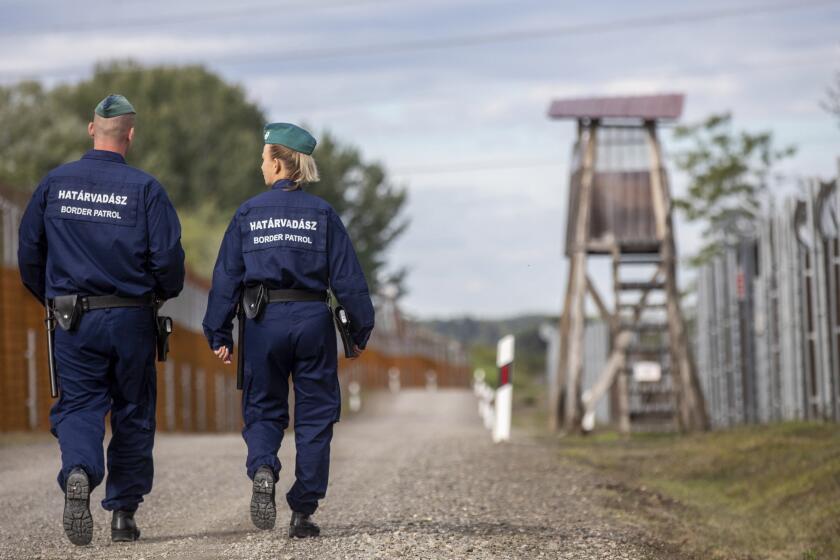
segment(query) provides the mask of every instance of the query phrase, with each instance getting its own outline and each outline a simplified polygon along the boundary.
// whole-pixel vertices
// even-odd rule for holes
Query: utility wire
[[[748,63],[735,68],[722,71],[716,68],[702,67],[680,66],[679,74],[672,72],[661,73],[655,70],[649,70],[644,72],[646,76],[654,76],[658,78],[665,78],[673,81],[683,78],[693,78],[705,76],[717,77],[735,75],[740,76],[750,73],[772,70],[782,70],[792,68],[832,67],[840,64],[840,60],[811,58],[807,59],[792,59],[786,57]],[[432,98],[425,97],[403,100],[392,98],[382,99],[371,101],[346,101],[333,105],[309,105],[302,107],[292,107],[284,108],[284,112],[309,117],[321,113],[331,113],[349,111],[354,111],[368,107],[374,108],[383,105],[416,106],[422,105],[439,106],[452,103],[465,104],[464,97],[457,98],[454,92],[436,92],[436,97]],[[469,103],[476,103],[480,100],[475,95],[469,99]],[[662,123],[661,127],[669,127],[671,123]],[[632,79],[634,76],[623,76]],[[634,74],[642,73],[637,70]]]
[[[560,158],[556,159],[538,159],[502,160],[502,158],[484,161],[440,162],[433,161],[424,165],[405,165],[385,166],[389,173],[395,176],[406,176],[460,173],[472,173],[486,171],[516,170],[549,167],[565,167],[569,165],[569,160]],[[783,180],[803,180],[813,178],[813,176],[786,172],[773,172],[771,178]],[[670,165],[674,164],[672,152],[664,151],[664,158]],[[798,146],[813,144],[822,144],[824,142],[817,140],[798,142]]]
[[[55,24],[41,24],[37,30],[29,29],[16,29],[4,30],[5,35],[42,34],[46,32],[86,32],[102,29],[103,25],[111,29],[119,29],[151,27],[157,27],[187,23],[199,23],[251,15],[258,16],[265,11],[267,16],[281,14],[287,9],[292,13],[326,11],[373,4],[384,4],[383,0],[345,0],[317,3],[310,0],[298,0],[289,2],[267,2],[245,5],[239,5],[218,9],[207,9],[190,13],[179,13],[164,17],[158,16],[116,21],[110,20],[106,23],[91,22],[90,18],[73,22],[63,22]]]
[[[393,175],[424,175],[458,173],[466,172],[470,173],[484,171],[528,169],[533,168],[566,166],[567,161],[555,159],[504,161],[500,162],[499,159],[485,161],[472,161],[441,163],[433,162],[422,166],[418,165],[388,168]]]
[[[695,10],[641,17],[539,28],[532,28],[476,34],[378,43],[374,44],[304,49],[293,49],[271,55],[271,62],[290,63],[326,59],[392,55],[422,51],[445,50],[494,44],[528,41],[544,38],[582,36],[706,22],[715,20],[754,16],[831,5],[840,5],[839,0],[787,0],[771,4],[765,3],[713,10]],[[252,53],[238,53],[225,56],[217,55],[212,58],[212,63],[247,63],[264,64],[259,55]],[[0,78],[7,82],[13,76],[0,74]],[[17,75],[32,78],[33,74]],[[54,75],[42,75],[42,77],[58,77]]]
[[[699,10],[633,18],[625,18],[602,22],[594,22],[542,28],[532,28],[480,34],[466,35],[352,46],[292,50],[281,53],[282,57],[299,61],[308,60],[365,56],[376,56],[428,50],[443,50],[492,44],[526,41],[554,37],[591,35],[685,24],[691,24],[729,18],[744,17],[830,5],[840,5],[839,0],[796,0],[768,4],[764,3],[716,10]],[[230,58],[240,58],[239,54]]]

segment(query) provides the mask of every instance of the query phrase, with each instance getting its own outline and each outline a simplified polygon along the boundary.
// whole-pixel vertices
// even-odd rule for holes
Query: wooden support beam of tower
[[[676,391],[680,426],[685,430],[697,430],[708,429],[708,422],[703,395],[697,375],[695,364],[685,330],[684,320],[679,303],[679,294],[676,275],[676,253],[672,227],[670,194],[662,180],[662,168],[661,147],[658,140],[654,121],[646,121],[645,126],[650,158],[651,195],[653,199],[657,234],[661,233],[661,247],[662,267],[665,277],[669,342],[673,370],[672,374]]]
[[[548,426],[550,431],[555,432],[559,429],[563,412],[562,401],[566,379],[566,368],[568,361],[568,336],[570,328],[571,291],[567,288],[564,298],[563,312],[560,318],[559,332],[560,340],[559,357],[554,381],[549,387],[549,403]],[[574,265],[570,262],[570,268]],[[570,278],[573,272],[570,270]]]
[[[599,311],[599,313],[602,319],[609,324],[612,325],[615,319],[614,314],[608,308],[589,275],[587,273],[586,278],[586,284],[587,290]]]
[[[629,432],[629,399],[626,376],[618,374],[610,389],[610,408],[613,421],[617,420],[617,425],[621,433]],[[619,287],[620,281],[619,267],[620,263],[620,247],[614,241],[610,249],[612,270],[614,306],[614,319],[610,329],[611,339],[610,337],[611,346],[617,340],[618,330],[621,319],[621,300]]]
[[[594,176],[598,120],[591,120],[587,128],[586,145],[583,156],[582,165],[581,184],[576,217],[568,290],[569,331],[566,339],[568,346],[567,362],[565,370],[565,386],[564,424],[567,431],[574,431],[578,429],[580,414],[578,404],[583,365],[585,316],[586,272],[587,247],[590,218],[591,195]]]
[[[549,387],[549,402],[548,429],[553,432],[558,431],[561,424],[561,419],[564,415],[563,399],[565,394],[564,388],[566,384],[569,346],[568,340],[571,324],[572,293],[571,286],[571,280],[575,275],[575,260],[570,258],[568,281],[565,293],[562,313],[560,318],[559,331],[560,343],[558,363],[554,381]],[[579,146],[583,139],[583,127],[578,121],[577,134],[577,145]]]

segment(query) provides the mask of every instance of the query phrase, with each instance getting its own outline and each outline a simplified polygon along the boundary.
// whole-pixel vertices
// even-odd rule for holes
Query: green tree
[[[706,261],[721,249],[729,232],[745,224],[752,224],[763,210],[768,194],[768,181],[775,166],[795,153],[795,147],[775,148],[771,132],[750,133],[745,131],[733,132],[731,113],[712,115],[700,123],[677,127],[673,135],[677,141],[690,143],[687,148],[677,153],[675,159],[677,167],[688,175],[690,182],[686,197],[674,199],[674,206],[683,212],[688,221],[704,223],[703,237],[705,242],[699,254],[692,258],[693,264],[698,265]]]
[[[0,181],[16,188],[33,190],[46,171],[67,161],[77,158],[81,150],[85,149],[88,141],[86,130],[87,120],[81,120],[74,115],[61,109],[50,94],[38,82],[23,82],[9,87],[0,87],[0,174]]]
[[[319,166],[320,182],[307,186],[307,190],[327,200],[342,217],[372,289],[377,289],[384,282],[394,283],[402,291],[406,270],[385,271],[386,251],[396,238],[404,232],[409,222],[399,215],[407,199],[406,189],[391,184],[380,164],[364,162],[358,149],[338,143],[332,135],[325,131],[321,135],[314,156]]]
[[[0,181],[31,190],[49,169],[76,158],[91,145],[85,129],[95,106],[106,94],[116,92],[126,95],[138,111],[136,139],[128,156],[129,163],[155,175],[163,184],[177,208],[183,224],[183,241],[191,268],[202,275],[210,275],[222,235],[235,209],[246,199],[266,189],[259,169],[263,142],[261,131],[266,118],[260,107],[249,101],[243,88],[229,84],[201,66],[166,66],[144,67],[128,60],[97,65],[92,78],[46,91],[39,83],[28,82],[0,89]],[[405,189],[393,186],[380,165],[364,162],[358,149],[344,145],[324,131],[315,154],[323,180],[307,188],[332,204],[345,222],[373,290],[391,277],[400,283],[405,271],[386,271],[386,250],[408,225],[399,215],[406,201]]]

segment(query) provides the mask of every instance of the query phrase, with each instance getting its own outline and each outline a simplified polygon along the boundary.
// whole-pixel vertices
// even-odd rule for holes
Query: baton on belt
[[[52,398],[57,398],[58,394],[57,380],[55,364],[54,347],[55,317],[48,298],[44,299],[46,316],[45,323],[47,334],[48,364],[49,371],[50,393]]]
[[[240,301],[237,312],[238,330],[238,348],[236,382],[238,391],[243,389],[244,371],[245,364],[244,361],[244,346],[245,334],[244,330],[245,320],[244,307]]]

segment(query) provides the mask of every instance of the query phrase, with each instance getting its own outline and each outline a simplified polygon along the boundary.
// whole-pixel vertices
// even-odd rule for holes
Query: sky
[[[732,111],[736,130],[771,131],[778,146],[797,145],[797,155],[782,166],[786,179],[774,187],[782,197],[796,192],[802,178],[835,176],[840,154],[840,123],[819,106],[840,67],[840,0],[667,2],[653,1],[344,0],[210,2],[145,0],[0,1],[0,85],[33,78],[51,85],[88,78],[96,61],[130,58],[148,64],[201,64],[242,87],[273,121],[305,122],[314,132],[329,130],[343,142],[358,146],[366,160],[383,163],[392,181],[409,191],[405,214],[412,224],[389,252],[390,266],[409,268],[404,308],[417,317],[500,317],[523,313],[559,314],[568,270],[562,252],[568,192],[568,166],[575,123],[547,119],[547,108],[553,98],[681,92],[687,96],[682,122],[695,122],[714,112]],[[679,255],[691,255],[702,243],[698,227],[676,219]],[[675,196],[685,191],[687,181],[669,165]],[[667,154],[677,150],[668,128],[661,131]],[[596,263],[592,273],[603,286],[607,268]]]

